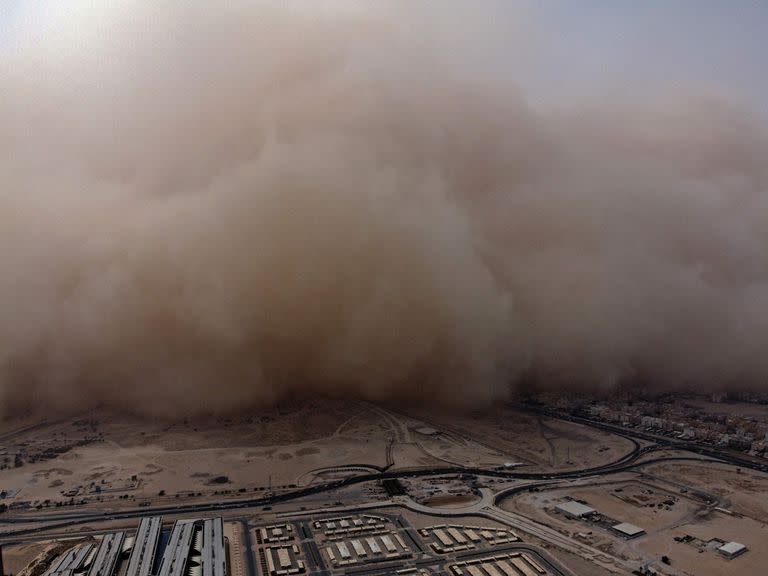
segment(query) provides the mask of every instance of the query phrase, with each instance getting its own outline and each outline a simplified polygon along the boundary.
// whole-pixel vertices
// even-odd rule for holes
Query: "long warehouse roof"
[[[191,547],[195,524],[195,520],[179,520],[174,526],[169,543],[165,550],[159,576],[181,576],[184,572]]]
[[[88,572],[88,576],[112,576],[117,560],[122,550],[122,546],[125,535],[124,532],[107,533],[103,536],[94,560],[91,565]]]
[[[222,518],[206,519],[203,524],[203,539],[202,560],[203,576],[225,576],[226,570],[226,556],[224,546]]]
[[[143,518],[138,529],[129,562],[127,572],[127,576],[148,576],[153,565],[161,531],[162,525],[162,517],[157,516],[149,518]]]
[[[70,549],[66,554],[62,555],[52,569],[47,572],[45,576],[62,576],[67,572],[71,573],[81,568],[87,557],[94,547],[92,544],[86,544]]]

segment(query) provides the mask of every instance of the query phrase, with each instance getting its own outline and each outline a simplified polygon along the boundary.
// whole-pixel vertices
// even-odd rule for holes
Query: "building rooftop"
[[[746,546],[740,543],[734,542],[729,542],[718,548],[718,551],[724,554],[729,555],[735,555],[745,551],[746,550]]]
[[[573,516],[580,517],[592,514],[597,511],[590,507],[574,501],[568,501],[556,505],[557,510]]]
[[[629,523],[624,522],[613,526],[612,529],[628,536],[637,536],[645,533],[645,530],[639,527]]]

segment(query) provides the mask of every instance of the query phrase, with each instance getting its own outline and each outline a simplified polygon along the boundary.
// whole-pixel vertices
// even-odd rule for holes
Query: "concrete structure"
[[[159,576],[182,576],[186,573],[186,568],[191,549],[195,526],[195,520],[181,520],[176,522],[172,531],[170,539],[164,553],[162,563],[159,572]]]
[[[151,570],[154,562],[161,531],[162,516],[147,518],[143,518],[140,524],[134,541],[133,548],[129,561],[127,572],[127,576],[149,576]]]
[[[357,537],[364,532],[379,532],[384,530],[387,526],[388,520],[382,517],[370,515],[363,515],[361,516],[350,516],[330,518],[314,522],[314,528],[323,532],[325,536],[332,539],[352,536]]]
[[[226,576],[226,552],[223,531],[223,522],[221,517],[202,520],[180,520],[175,523],[168,543],[165,549],[158,576],[187,576],[188,572],[192,576]],[[194,554],[198,558],[190,567],[189,558]],[[129,573],[125,576],[134,576]],[[135,576],[145,576],[141,574]]]
[[[445,532],[441,529],[435,530],[435,535],[439,541],[442,546],[446,547],[450,547],[453,543],[447,536]]]
[[[201,554],[202,576],[226,576],[226,554],[224,545],[222,517],[211,519],[207,519],[203,522],[202,533],[203,537]]]
[[[390,560],[412,556],[411,549],[402,537],[394,531],[348,540],[328,540],[325,546],[326,554],[334,568],[338,568],[385,560]]]
[[[528,553],[513,552],[514,553],[458,562],[450,565],[450,572],[455,576],[544,576],[551,574]]]
[[[582,518],[590,515],[596,512],[596,510],[590,507],[574,501],[568,501],[556,505],[555,509],[560,512],[571,518]]]
[[[300,551],[297,545],[289,545],[287,546],[273,546],[263,549],[261,553],[264,559],[269,576],[285,576],[303,573],[306,571],[304,562],[299,558]],[[327,550],[332,561],[336,561],[330,549]]]
[[[718,552],[725,557],[731,559],[736,557],[742,554],[747,551],[747,547],[745,545],[735,542],[728,542],[717,549]]]
[[[278,524],[259,528],[257,535],[263,543],[283,543],[291,541],[294,539],[294,528],[289,524]]]
[[[65,574],[72,574],[84,571],[83,565],[92,552],[95,548],[93,544],[85,544],[80,546],[72,548],[65,554],[60,557],[52,566],[46,574],[46,576],[62,576]]]
[[[97,552],[88,572],[88,576],[112,576],[119,557],[122,551],[123,542],[125,537],[125,532],[107,533],[103,536]]]
[[[359,557],[363,557],[367,556],[367,552],[366,552],[364,547],[361,544],[359,540],[353,540],[352,539],[351,544],[355,552]]]
[[[436,552],[440,554],[474,549],[479,546],[495,546],[515,542],[519,540],[516,534],[510,530],[476,526],[458,525],[438,525],[420,529],[419,533],[426,539],[433,539],[430,543],[430,547]],[[394,534],[403,548],[407,547],[398,534]]]
[[[467,537],[474,543],[477,543],[481,541],[481,539],[474,530],[470,529],[467,529],[466,532]]]
[[[634,538],[645,534],[645,530],[639,527],[629,523],[625,522],[612,526],[612,530],[623,536],[627,538]]]
[[[397,551],[397,547],[394,544],[392,540],[389,535],[385,535],[381,537],[381,541],[384,545],[388,553],[393,553]]]
[[[454,540],[460,544],[466,543],[466,538],[454,527],[448,527],[448,533]]]
[[[367,542],[373,554],[376,555],[381,554],[381,549],[379,545],[376,541],[375,538],[369,537],[368,539],[367,537]]]

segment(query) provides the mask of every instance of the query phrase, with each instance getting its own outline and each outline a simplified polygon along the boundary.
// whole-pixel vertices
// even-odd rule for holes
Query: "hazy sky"
[[[534,380],[553,386],[607,386],[638,382],[664,388],[768,387],[768,163],[768,97],[765,72],[767,0],[574,0],[556,3],[539,0],[240,0],[45,0],[17,3],[0,2],[0,365],[0,414],[62,411],[96,405],[171,416],[247,409],[297,395],[328,394],[378,400],[487,404]]]
[[[485,67],[500,80],[521,84],[528,95],[544,103],[567,104],[570,98],[591,100],[648,93],[655,96],[674,95],[700,89],[703,94],[740,101],[768,116],[768,74],[765,56],[768,52],[768,2],[761,0],[582,0],[557,1],[525,0],[454,0],[409,2],[405,4],[415,15],[416,25],[447,25],[458,35],[464,53],[473,45],[477,53],[466,55],[476,67]],[[8,44],[11,25],[27,7],[45,5],[46,0],[0,0],[0,49]],[[476,42],[467,42],[466,35],[477,35]],[[498,34],[487,34],[490,25]],[[132,0],[117,0],[122,4],[131,4]],[[388,0],[392,3],[403,4],[402,0]]]
[[[575,0],[567,2],[530,2],[531,18],[542,37],[537,56],[542,71],[537,78],[545,88],[572,90],[587,95],[599,95],[603,90],[632,91],[659,90],[684,91],[692,87],[740,98],[768,112],[768,73],[765,56],[768,52],[768,37],[765,32],[768,21],[768,3],[761,0]]]

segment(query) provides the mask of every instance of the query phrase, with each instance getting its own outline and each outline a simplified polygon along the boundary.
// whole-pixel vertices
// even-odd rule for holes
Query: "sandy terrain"
[[[8,435],[5,467],[0,470],[0,487],[9,492],[8,504],[27,502],[57,511],[56,505],[78,505],[82,502],[129,508],[149,499],[158,504],[182,498],[224,498],[314,482],[316,470],[325,479],[361,471],[327,470],[350,465],[384,467],[390,456],[395,469],[422,466],[471,465],[496,466],[511,460],[534,463],[537,468],[562,467],[600,464],[618,457],[630,448],[628,442],[586,428],[502,410],[485,418],[429,415],[429,420],[439,420],[438,434],[423,433],[427,421],[369,405],[319,401],[285,406],[267,413],[209,422],[138,422],[97,413],[80,418],[51,422],[25,429],[22,434]],[[517,436],[528,426],[533,426],[538,435]],[[16,454],[21,458],[20,466],[13,465]]]
[[[681,462],[657,464],[644,468],[645,472],[660,476],[698,488],[719,496],[725,499],[725,507],[761,522],[768,522],[768,475],[743,469],[739,474],[734,467],[715,463],[702,464]]]
[[[484,446],[484,452],[493,456],[482,456],[495,464],[511,461],[516,461],[528,464],[532,470],[555,470],[596,466],[618,459],[633,448],[631,442],[617,436],[583,426],[526,413],[507,407],[500,408],[472,415],[449,414],[435,414],[416,411],[411,414],[437,427],[444,428],[467,439],[471,439]],[[479,459],[476,451],[473,460]]]
[[[588,524],[545,511],[570,497],[585,502],[603,515],[621,522],[629,522],[639,526],[649,532],[683,522],[702,507],[699,503],[688,499],[670,487],[644,481],[640,476],[636,478],[596,482],[584,487],[567,487],[539,492],[522,494],[505,501],[502,507],[522,513],[528,516],[548,517],[547,523],[555,522],[574,531],[585,531],[592,528]],[[664,505],[664,501],[675,501],[671,506]]]
[[[272,486],[291,484],[302,474],[316,468],[357,462],[384,465],[385,448],[382,444],[365,440],[321,439],[292,445],[275,445],[267,447],[234,446],[227,448],[208,448],[196,450],[167,450],[157,445],[125,448],[108,442],[76,449],[56,459],[54,463],[35,464],[5,471],[0,475],[3,485],[21,490],[16,499],[30,500],[61,499],[61,491],[95,482],[98,486],[123,485],[134,474],[142,481],[137,489],[127,492],[139,498],[156,496],[163,489],[169,497],[174,497],[176,493],[188,491],[212,492],[216,490],[263,487],[268,486],[271,478]],[[212,479],[224,474],[230,481],[222,486],[212,485]],[[102,498],[106,500],[111,495],[103,491]]]
[[[29,565],[32,561],[41,556],[47,549],[51,548],[51,544],[46,541],[41,543],[33,543],[17,545],[7,545],[3,547],[3,561],[6,574],[16,574]]]
[[[517,512],[585,540],[594,546],[621,557],[637,560],[658,560],[665,555],[671,558],[672,566],[669,570],[671,574],[703,576],[723,576],[733,574],[757,575],[768,560],[768,528],[765,514],[768,477],[755,473],[738,473],[732,468],[715,464],[668,463],[649,466],[643,470],[648,473],[625,474],[586,485],[567,485],[539,492],[520,494],[503,502],[502,507]],[[625,540],[600,527],[585,521],[566,518],[551,509],[567,497],[577,499],[596,509],[602,514],[616,520],[629,522],[644,528],[648,534],[632,540]],[[673,538],[688,535],[707,541],[714,539],[742,542],[751,549],[745,555],[730,561],[711,551],[699,552],[693,545],[676,542]],[[711,510],[689,492],[683,492],[682,485],[725,497],[735,512],[743,512],[744,516],[727,514]]]
[[[159,500],[158,493],[165,490],[165,499],[175,499],[177,493],[190,492],[219,496],[222,491],[252,490],[294,484],[299,477],[319,468],[355,463],[382,466],[386,463],[386,425],[364,407],[319,401],[273,414],[217,422],[169,424],[110,419],[100,415],[49,424],[10,438],[7,448],[11,461],[9,466],[0,471],[0,486],[12,495],[5,502],[61,502],[99,499],[119,505],[133,505],[144,497]],[[398,461],[405,465],[420,465],[434,461],[414,446],[397,447]],[[13,467],[13,456],[16,452],[23,456],[22,466]],[[226,480],[214,481],[218,476],[226,476]]]
[[[672,560],[672,566],[682,574],[693,576],[729,576],[737,574],[748,576],[765,574],[765,567],[768,562],[768,526],[749,519],[733,517],[719,513],[714,513],[706,520],[680,526],[672,530],[650,535],[636,541],[640,549],[658,556],[666,555]],[[713,550],[700,551],[692,545],[675,541],[674,536],[690,535],[705,541],[716,538],[726,541],[734,540],[746,545],[749,549],[746,553],[732,560],[725,559]]]
[[[26,503],[55,510],[57,505],[97,503],[117,507],[134,506],[149,499],[156,503],[183,498],[234,497],[245,492],[255,492],[314,482],[316,470],[324,478],[360,472],[328,469],[351,465],[382,467],[391,462],[394,468],[455,465],[496,466],[509,461],[525,462],[538,469],[563,468],[601,464],[619,457],[632,447],[627,441],[580,426],[536,417],[506,409],[475,416],[425,414],[423,418],[404,415],[371,405],[318,400],[284,406],[262,413],[221,420],[171,423],[138,421],[100,413],[37,425],[26,422],[7,423],[5,455],[0,455],[0,488],[8,492],[7,504]],[[422,432],[429,425],[439,428],[437,434]]]
[[[549,548],[547,551],[557,560],[563,564],[567,568],[577,575],[592,576],[613,576],[616,574],[627,574],[623,571],[619,572],[611,572],[604,568],[586,560],[579,556],[564,551],[557,548]]]

